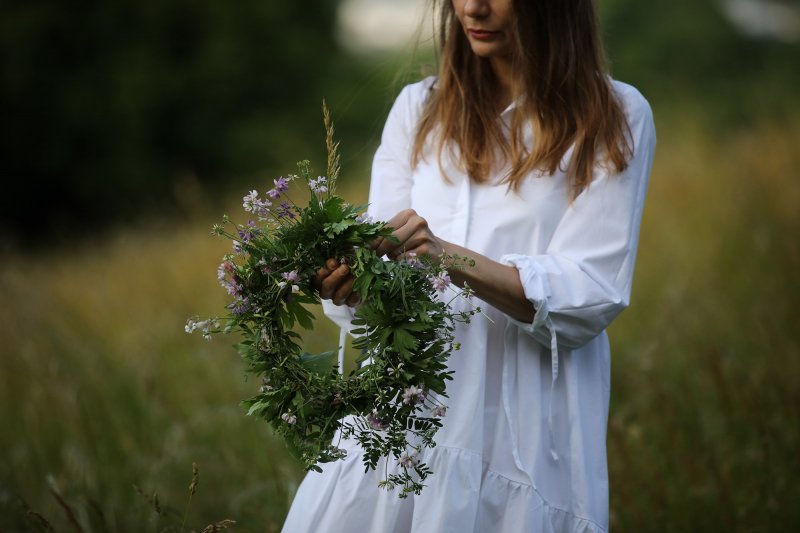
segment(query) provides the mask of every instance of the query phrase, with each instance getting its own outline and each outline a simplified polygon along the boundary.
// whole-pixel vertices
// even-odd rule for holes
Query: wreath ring
[[[443,298],[449,290],[451,298],[469,297],[469,289],[457,290],[450,285],[447,270],[471,264],[465,257],[447,257],[437,262],[411,255],[400,261],[385,261],[366,245],[379,237],[391,238],[392,229],[361,214],[365,206],[350,206],[334,193],[340,165],[327,108],[323,108],[327,133],[328,177],[313,178],[308,160],[298,163],[299,174],[278,178],[262,198],[255,190],[243,198],[243,209],[257,219],[244,224],[233,223],[226,215],[213,233],[233,240],[233,253],[226,255],[218,270],[218,280],[233,298],[225,318],[189,319],[186,332],[200,331],[207,338],[213,334],[239,332],[243,340],[236,346],[250,373],[262,379],[257,395],[242,402],[248,413],[268,421],[307,470],[321,471],[319,464],[341,459],[348,453],[338,446],[340,439],[354,439],[363,451],[365,469],[377,469],[382,458],[393,458],[396,468],[385,460],[382,488],[401,487],[399,495],[419,494],[431,469],[420,459],[425,448],[435,447],[434,437],[445,414],[446,381],[452,379],[446,360],[458,346],[453,335],[456,322],[467,322],[479,308],[455,312]],[[345,376],[335,361],[338,349],[314,355],[304,351],[296,328],[313,329],[314,316],[304,305],[320,304],[320,296],[312,282],[319,266],[332,256],[348,263],[355,278],[353,289],[362,300],[352,319],[353,348],[360,350],[356,369]],[[287,194],[292,182],[305,182],[310,192],[309,202],[301,208]]]

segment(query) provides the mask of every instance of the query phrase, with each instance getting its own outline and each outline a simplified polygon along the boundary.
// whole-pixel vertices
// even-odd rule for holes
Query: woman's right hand
[[[335,305],[343,305],[356,306],[360,301],[358,295],[353,290],[354,278],[347,263],[338,261],[337,259],[329,258],[324,265],[318,270],[313,282],[315,287],[319,290],[320,297],[324,299],[331,299]]]

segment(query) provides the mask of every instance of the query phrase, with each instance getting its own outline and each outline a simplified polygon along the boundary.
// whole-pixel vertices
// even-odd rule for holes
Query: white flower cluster
[[[243,197],[243,207],[245,211],[257,215],[261,220],[265,220],[269,214],[269,207],[272,205],[270,201],[265,199],[260,199],[257,190],[252,190],[249,194]]]
[[[191,318],[187,320],[185,327],[185,331],[190,334],[197,330],[200,330],[204,339],[209,340],[211,339],[211,329],[219,329],[220,325],[218,318],[212,318],[200,321]]]
[[[328,191],[327,181],[327,177],[318,176],[318,178],[309,180],[309,186],[313,192],[318,193],[324,193]]]

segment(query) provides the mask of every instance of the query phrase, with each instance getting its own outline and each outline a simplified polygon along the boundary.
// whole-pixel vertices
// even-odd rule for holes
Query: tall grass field
[[[254,380],[247,381],[230,339],[203,340],[182,331],[187,316],[220,313],[227,301],[214,273],[229,244],[208,235],[217,213],[200,212],[184,220],[141,223],[72,247],[50,252],[5,254],[0,264],[0,531],[180,531],[198,531],[229,518],[231,531],[278,531],[303,473],[264,423],[247,417],[237,403],[258,389]],[[612,327],[612,410],[608,434],[612,530],[624,532],[740,531],[744,532],[793,531],[800,522],[800,172],[800,120],[720,133],[656,114],[659,142],[643,224],[632,305]],[[337,343],[337,332],[322,319],[308,344],[321,349]],[[353,184],[345,196],[362,202],[367,192]]]

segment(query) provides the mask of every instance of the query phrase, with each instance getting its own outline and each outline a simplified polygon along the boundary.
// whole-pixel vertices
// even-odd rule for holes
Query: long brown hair
[[[411,160],[416,167],[422,157],[428,138],[435,140],[440,165],[445,148],[475,182],[487,182],[492,170],[509,163],[510,170],[503,180],[515,191],[530,172],[555,174],[568,148],[574,148],[566,173],[570,181],[571,196],[575,197],[591,182],[595,163],[599,161],[613,171],[619,172],[625,169],[632,154],[630,134],[622,107],[614,93],[607,75],[606,57],[601,39],[593,0],[513,0],[516,25],[514,49],[512,53],[513,91],[517,102],[508,129],[498,120],[495,95],[498,82],[488,60],[473,53],[450,0],[442,0],[439,22],[440,62],[438,81],[427,100],[417,129]],[[525,130],[531,126],[533,146],[525,146]]]

